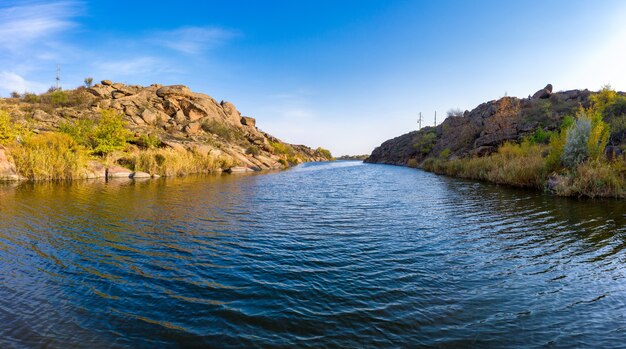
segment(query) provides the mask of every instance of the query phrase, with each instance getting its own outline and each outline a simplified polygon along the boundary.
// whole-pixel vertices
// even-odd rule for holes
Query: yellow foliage
[[[131,167],[136,171],[140,171],[163,176],[179,176],[198,173],[209,173],[221,169],[229,168],[233,166],[233,162],[232,158],[225,156],[216,157],[209,154],[189,151],[183,151],[171,149],[151,149],[130,154],[125,160],[129,162]]]
[[[0,110],[0,145],[8,145],[19,141],[23,141],[30,135],[30,131],[25,127],[21,124],[16,123],[12,121],[10,116],[5,110]]]
[[[31,180],[68,180],[82,178],[85,176],[85,169],[88,158],[87,151],[68,135],[60,133],[47,133],[31,137],[21,145],[10,148],[10,152],[15,162],[16,167],[19,174]]]
[[[619,96],[616,91],[613,90],[610,85],[607,84],[597,93],[591,95],[590,97],[592,104],[592,108],[599,112],[601,114],[603,113],[605,108],[609,105],[615,103]]]

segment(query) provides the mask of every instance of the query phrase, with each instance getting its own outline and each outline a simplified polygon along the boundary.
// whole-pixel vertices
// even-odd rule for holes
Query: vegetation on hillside
[[[203,102],[208,105],[216,104],[217,113],[209,112],[203,105],[197,104],[193,121],[183,105],[192,101],[161,100],[154,86],[146,87],[113,83],[94,84],[92,77],[84,78],[84,85],[72,90],[65,90],[53,87],[41,94],[12,92],[10,98],[0,99],[0,149],[3,155],[2,178],[25,178],[31,180],[68,180],[103,176],[105,167],[119,165],[135,171],[164,176],[175,176],[196,173],[206,173],[238,166],[247,166],[253,168],[270,168],[285,167],[314,159],[333,159],[330,151],[286,144],[256,129],[252,118],[252,125],[232,123],[238,112],[232,105],[226,109],[206,95]],[[118,104],[120,98],[127,98]]]
[[[626,197],[626,162],[623,156],[615,156],[614,151],[621,152],[625,149],[606,148],[612,140],[618,139],[615,133],[624,132],[624,128],[611,129],[611,125],[626,125],[626,97],[619,95],[607,85],[599,92],[591,96],[591,106],[587,108],[579,107],[577,113],[563,119],[560,130],[552,133],[539,129],[518,143],[507,142],[500,146],[496,153],[482,157],[472,157],[448,159],[448,154],[442,154],[438,157],[429,157],[420,164],[423,169],[437,173],[458,177],[483,180],[501,184],[552,190],[559,195],[570,196],[609,197]]]

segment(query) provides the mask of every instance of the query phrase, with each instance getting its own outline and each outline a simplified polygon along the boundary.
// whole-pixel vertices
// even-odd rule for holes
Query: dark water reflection
[[[285,172],[257,175],[200,177],[134,182],[2,185],[0,191],[0,347],[247,347],[251,346],[348,347],[622,347],[626,336],[625,222],[626,205],[623,201],[567,199],[480,183],[451,179],[405,168],[347,162],[328,164],[307,164]]]

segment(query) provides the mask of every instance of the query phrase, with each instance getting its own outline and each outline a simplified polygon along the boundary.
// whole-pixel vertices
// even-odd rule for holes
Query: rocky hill
[[[314,149],[301,145],[287,144],[259,129],[254,118],[242,115],[232,103],[225,101],[218,102],[208,95],[191,91],[188,87],[182,85],[164,86],[156,84],[149,86],[127,85],[104,80],[99,84],[86,88],[64,91],[52,91],[42,95],[27,94],[13,98],[0,99],[0,110],[8,112],[12,121],[39,134],[58,131],[68,124],[76,124],[81,120],[97,120],[104,109],[123,115],[126,128],[133,133],[135,141],[130,141],[130,148],[141,150],[142,145],[139,139],[149,139],[156,147],[220,158],[226,166],[225,170],[241,171],[282,168],[302,162],[330,160],[330,153],[322,148]],[[0,144],[0,176],[14,179],[20,177],[11,163],[10,146]],[[115,165],[125,165],[120,157]]]
[[[520,141],[525,137],[538,132],[557,131],[565,115],[574,115],[579,107],[589,107],[591,93],[588,89],[552,92],[552,85],[548,85],[527,98],[506,97],[481,104],[472,110],[458,115],[449,115],[441,124],[434,127],[428,127],[402,135],[384,142],[372,152],[365,162],[401,165],[413,165],[421,163],[426,158],[436,157],[453,158],[488,155],[496,151],[498,147],[507,141]],[[624,133],[615,129],[611,136],[611,144],[615,146],[624,143]]]

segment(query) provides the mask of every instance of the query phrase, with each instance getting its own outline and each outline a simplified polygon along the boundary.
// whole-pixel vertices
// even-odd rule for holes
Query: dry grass
[[[179,176],[198,173],[208,173],[231,167],[233,164],[232,158],[223,156],[216,157],[209,154],[205,154],[189,151],[182,151],[171,149],[152,149],[136,152],[131,154],[124,159],[128,166],[135,170],[163,176]]]
[[[626,163],[623,158],[614,162],[600,161],[600,160],[582,163],[572,170],[563,168],[556,172],[551,171],[550,159],[542,155],[548,153],[548,146],[523,142],[522,145],[507,143],[500,147],[497,153],[484,157],[464,158],[449,160],[429,158],[420,165],[423,169],[432,172],[456,177],[480,180],[520,187],[530,187],[540,189],[546,188],[548,177],[558,173],[558,182],[554,188],[555,194],[563,196],[607,197],[626,197]]]
[[[521,187],[529,187],[542,188],[544,184],[545,166],[542,154],[546,146],[525,142],[520,144],[505,143],[494,155],[484,157],[464,158],[449,160],[429,158],[420,165],[424,170],[456,177],[481,180]]]
[[[57,133],[46,133],[28,138],[23,144],[14,146],[10,148],[10,153],[15,163],[18,173],[30,180],[68,180],[84,178],[88,155],[87,151],[68,135]]]
[[[566,196],[606,197],[611,197],[622,198],[626,197],[626,180],[625,176],[626,172],[626,167],[623,160],[612,163],[596,161],[593,162],[580,164],[575,171],[566,176],[565,175],[555,188],[557,195]]]

